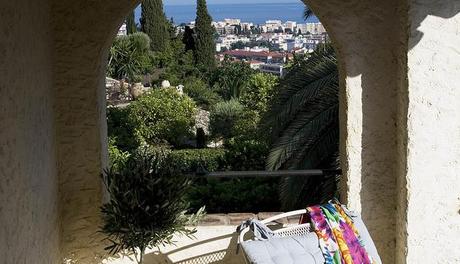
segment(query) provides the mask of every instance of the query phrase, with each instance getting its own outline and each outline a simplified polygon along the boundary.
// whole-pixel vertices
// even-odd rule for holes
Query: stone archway
[[[430,0],[350,1],[334,1],[306,0],[328,29],[335,44],[341,64],[341,146],[345,175],[343,194],[351,208],[361,211],[385,263],[456,263],[460,261],[460,252],[448,246],[460,244],[460,194],[458,190],[460,183],[460,147],[459,132],[460,90],[456,88],[460,82],[460,62],[458,53],[460,1],[448,0],[438,3]],[[98,263],[96,258],[101,249],[101,241],[96,231],[100,222],[99,207],[103,200],[103,189],[98,175],[106,163],[105,99],[103,85],[107,50],[119,24],[138,1],[132,0],[62,0],[4,1],[0,10],[0,52],[1,88],[0,113],[0,258],[8,263],[60,263],[62,258],[70,258],[79,263]]]
[[[406,184],[408,163],[407,159],[408,143],[407,118],[408,104],[407,61],[409,45],[419,41],[414,29],[408,30],[405,25],[409,22],[422,21],[433,7],[429,6],[417,6],[410,1],[332,1],[306,0],[328,30],[339,56],[341,79],[341,147],[345,176],[342,193],[350,208],[361,211],[385,263],[406,262],[408,220],[406,212],[408,196]],[[132,0],[95,2],[87,0],[76,3],[69,1],[57,1],[53,4],[54,26],[57,57],[55,66],[57,99],[56,103],[59,169],[61,197],[61,242],[64,255],[76,255],[80,259],[87,259],[86,251],[92,254],[99,243],[92,234],[98,220],[98,207],[103,198],[101,185],[95,179],[105,161],[104,147],[105,117],[103,89],[93,89],[102,86],[106,52],[116,30],[127,12],[137,4]],[[457,5],[450,8],[456,11]]]
[[[390,76],[398,76],[400,65],[397,58],[403,42],[398,20],[389,19],[399,4],[397,0],[384,3],[355,1],[344,3],[340,1],[322,1],[310,0],[309,4],[328,29],[340,59],[341,86],[342,152],[345,175],[343,195],[353,209],[360,210],[386,262],[394,262],[396,207],[396,173],[398,168],[397,147],[397,131],[394,127],[397,121],[397,94],[399,87],[398,79]],[[126,13],[136,5],[136,1],[81,1],[77,3],[68,1],[54,2],[53,13],[60,14],[54,20],[57,52],[56,71],[56,90],[58,95],[56,105],[58,134],[62,141],[58,148],[61,197],[62,245],[63,254],[86,259],[86,249],[90,255],[100,243],[94,234],[99,223],[98,212],[102,196],[102,187],[95,181],[105,161],[104,147],[105,123],[105,98],[102,92],[103,75],[105,71],[104,59],[110,43]],[[79,134],[77,139],[73,133]]]
[[[98,230],[101,224],[100,210],[104,197],[104,193],[100,173],[107,164],[106,105],[104,79],[106,72],[106,59],[108,51],[117,30],[130,10],[138,4],[139,0],[95,1],[87,0],[81,1],[57,0],[52,3],[52,23],[54,32],[55,58],[54,71],[56,100],[55,101],[58,168],[60,197],[60,231],[61,257],[71,263],[99,263],[100,256],[104,253],[104,244]]]

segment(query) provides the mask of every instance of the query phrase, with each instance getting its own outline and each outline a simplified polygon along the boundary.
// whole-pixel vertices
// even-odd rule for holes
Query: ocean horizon
[[[251,22],[255,24],[262,24],[269,20],[294,21],[298,23],[313,22],[318,22],[318,19],[314,16],[305,21],[303,17],[304,5],[300,0],[298,3],[259,3],[237,4],[208,4],[208,10],[214,21],[221,21],[227,18],[234,18],[241,19],[242,22]],[[165,14],[168,19],[172,18],[175,24],[188,23],[195,20],[196,14],[196,5],[191,4],[189,5],[165,5],[164,8]],[[135,11],[136,20],[139,20],[141,13],[140,5]]]

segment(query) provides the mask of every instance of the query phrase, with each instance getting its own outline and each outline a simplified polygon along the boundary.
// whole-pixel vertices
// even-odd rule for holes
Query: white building
[[[117,36],[126,36],[127,34],[127,27],[126,23],[123,23],[120,27],[118,31]]]
[[[278,76],[283,77],[285,72],[284,73],[284,68],[283,64],[274,63],[272,64],[266,63],[259,65],[259,70],[262,72],[267,73],[274,74]]]
[[[297,22],[291,21],[286,21],[284,24],[284,28],[287,29],[288,29],[292,32],[294,32],[296,28],[297,24]]]
[[[321,23],[308,23],[306,24],[307,30],[307,32],[310,32],[312,34],[321,34],[326,32],[326,31],[324,27]]]
[[[225,18],[227,19],[224,19],[224,22],[228,25],[240,25],[241,21],[240,19],[229,18]]]

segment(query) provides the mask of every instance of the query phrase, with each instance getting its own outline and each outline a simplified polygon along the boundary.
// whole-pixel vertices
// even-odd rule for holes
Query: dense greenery
[[[252,75],[256,73],[247,63],[241,62],[232,62],[228,60],[225,60],[220,67],[217,68],[211,75],[210,83],[214,90],[220,94],[220,96],[226,100],[235,99],[239,98],[242,90],[247,84]]]
[[[132,10],[129,14],[126,19],[126,24],[127,34],[132,34],[137,32],[137,25],[135,21],[135,17],[134,10]]]
[[[275,96],[265,121],[265,127],[271,129],[272,139],[272,148],[267,160],[267,169],[271,170],[284,169],[305,169],[332,168],[337,165],[339,129],[338,120],[338,79],[337,60],[333,49],[330,45],[317,49],[308,59],[298,62],[280,82],[279,91]],[[288,208],[293,208],[310,203],[318,203],[331,198],[336,188],[335,183],[335,176],[331,176],[322,178],[289,178],[284,181],[281,194],[284,206]]]
[[[195,120],[196,106],[192,99],[185,95],[180,95],[173,89],[155,89],[137,100],[125,108],[108,108],[108,131],[109,137],[114,139],[116,147],[123,151],[127,151],[131,152],[143,144],[156,145],[162,145],[166,144],[175,147],[180,147],[187,138],[191,136]]]
[[[206,4],[206,0],[197,0],[197,9],[195,27],[195,32],[196,36],[195,41],[195,57],[197,65],[201,70],[206,71],[215,67],[215,52],[214,33],[215,31],[211,24],[212,23],[212,19],[208,12]]]
[[[197,179],[188,193],[188,198],[191,210],[196,210],[205,204],[207,213],[223,213],[246,212],[251,212],[255,213],[262,212],[274,212],[279,211],[280,207],[278,188],[279,184],[279,179],[269,178],[257,178],[253,179],[249,178],[237,179],[216,179],[209,178],[205,179]]]
[[[197,214],[185,215],[189,207],[185,197],[190,187],[191,181],[180,172],[175,166],[171,166],[170,156],[163,150],[152,151],[144,149],[135,153],[120,167],[107,169],[104,173],[103,177],[110,199],[101,209],[104,223],[100,231],[107,235],[107,240],[112,244],[106,248],[111,254],[124,253],[134,253],[139,264],[143,262],[143,256],[146,249],[172,243],[172,235],[177,233],[191,236],[196,229],[185,227],[197,223],[203,214],[203,209],[198,210]]]
[[[145,33],[150,37],[151,41],[150,45],[153,51],[158,51],[162,52],[166,51],[169,47],[169,23],[165,16],[163,9],[163,5],[162,0],[143,0],[141,6],[142,11],[140,20],[141,24],[142,30]]]
[[[250,109],[255,111],[260,114],[264,114],[268,109],[269,103],[272,99],[277,87],[279,78],[273,75],[262,73],[257,73],[249,76],[247,83],[243,86],[240,98],[239,99],[242,104],[246,107]]]
[[[196,104],[187,96],[178,94],[174,89],[155,89],[144,96],[129,106],[129,110],[130,118],[135,124],[134,136],[138,138],[142,142],[151,145],[164,143],[168,143],[174,146],[180,146],[191,134],[195,122]]]
[[[195,28],[186,27],[184,33],[177,33],[172,23],[165,19],[161,0],[145,0],[142,7],[142,30],[150,35],[152,42],[145,33],[136,33],[117,38],[110,52],[108,72],[111,77],[129,82],[139,81],[141,77],[152,85],[150,92],[138,97],[125,108],[108,108],[109,152],[113,169],[123,169],[141,148],[162,146],[168,148],[168,165],[184,173],[193,173],[198,171],[241,170],[333,168],[336,164],[338,141],[338,77],[335,54],[330,46],[323,47],[310,56],[296,56],[288,65],[288,73],[283,79],[253,70],[248,63],[231,61],[227,58],[217,66],[215,59],[214,33],[205,0],[197,0],[197,15]],[[200,179],[193,184],[186,198],[196,210],[204,204],[208,205],[210,212],[257,211],[279,210],[280,198],[285,209],[303,207],[308,203],[316,203],[329,199],[335,190],[335,175],[321,178],[289,178],[281,180],[281,198],[278,194],[279,179],[250,179],[234,180]],[[197,108],[209,111],[209,136],[194,126]],[[168,80],[173,86],[169,89],[158,89],[162,80]],[[176,86],[183,85],[184,95],[177,93]],[[206,115],[200,115],[200,127],[207,119]],[[252,44],[263,45],[268,43],[260,42]]]
[[[208,171],[216,171],[224,169],[226,165],[225,157],[226,151],[220,148],[216,148],[212,149],[186,149],[176,150],[172,151],[170,155],[172,160],[177,167],[180,167],[183,172],[188,173],[192,173]]]
[[[222,138],[227,139],[235,136],[233,127],[235,127],[236,123],[241,117],[243,115],[244,109],[243,105],[238,102],[238,101],[234,99],[232,100],[226,101],[218,103],[211,109],[210,116],[210,123],[209,123],[211,134],[214,138]]]
[[[210,108],[223,100],[216,92],[209,88],[207,83],[201,79],[192,77],[187,79],[184,84],[184,92],[194,100],[197,104],[199,106],[204,109],[208,110],[212,109]]]
[[[139,75],[147,73],[152,69],[153,63],[153,54],[150,49],[150,38],[145,34],[140,32],[124,36],[118,36],[116,37],[112,46],[109,51],[108,71],[108,75],[113,78],[120,80],[126,80],[132,82],[136,81],[139,77]]]

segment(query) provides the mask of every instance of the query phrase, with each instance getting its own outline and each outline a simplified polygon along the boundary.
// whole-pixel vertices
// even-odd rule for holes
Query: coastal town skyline
[[[318,22],[318,19],[314,15],[305,22],[303,15],[304,5],[301,1],[293,2],[286,2],[287,0],[268,3],[254,3],[248,2],[243,4],[239,3],[224,4],[222,1],[220,4],[208,4],[208,10],[214,21],[218,21],[227,18],[238,18],[245,22],[251,22],[257,24],[261,24],[268,20],[294,21],[298,23],[307,22]],[[193,2],[187,1],[191,3],[184,5],[174,5],[164,4],[164,10],[165,14],[168,19],[173,19],[175,24],[188,23],[195,20],[196,14],[196,6]],[[135,10],[135,17],[137,22],[139,21],[141,13],[141,9],[139,5]]]

